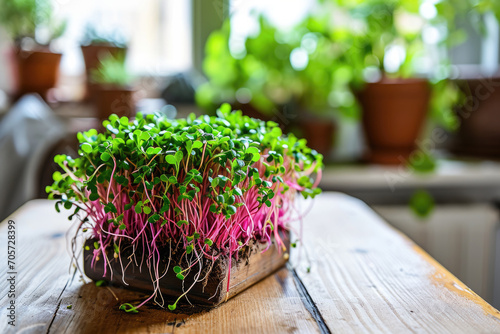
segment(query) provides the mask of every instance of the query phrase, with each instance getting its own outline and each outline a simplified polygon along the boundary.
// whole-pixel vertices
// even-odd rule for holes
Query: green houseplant
[[[86,100],[92,100],[92,97],[96,98],[96,88],[91,79],[91,72],[98,67],[100,58],[109,54],[116,57],[122,54],[126,55],[127,47],[127,43],[124,37],[119,32],[104,32],[99,30],[91,25],[87,25],[84,35],[81,42],[81,48],[84,60],[86,73],[86,90],[84,98]]]
[[[225,260],[228,285],[220,286],[222,279],[214,288],[229,293],[231,261],[237,262],[253,243],[283,252],[287,243],[289,224],[295,218],[293,204],[296,196],[313,197],[321,192],[317,187],[322,167],[322,157],[292,135],[283,136],[276,123],[260,121],[244,116],[239,112],[231,112],[230,105],[224,104],[217,112],[218,116],[168,120],[159,114],[143,117],[139,113],[134,120],[113,115],[104,123],[106,130],[103,134],[93,130],[77,135],[80,142],[79,157],[58,156],[54,159],[64,171],[54,173],[54,184],[47,189],[50,198],[57,199],[56,210],[60,206],[73,211],[72,216],[81,215],[78,235],[83,232],[90,241],[85,244],[87,268],[100,268],[105,280],[112,280],[110,271],[115,268],[115,276],[133,285],[134,269],[123,269],[135,264],[148,274],[149,281],[142,289],[148,289],[154,293],[140,305],[123,304],[120,309],[134,313],[142,305],[152,299],[163,306],[162,291],[173,311],[184,297],[196,300],[193,290],[211,287],[204,278],[216,275],[217,261]],[[162,289],[165,280],[180,288],[176,291]],[[177,281],[168,281],[168,276]]]
[[[224,101],[233,102],[242,97],[249,105],[263,113],[272,113],[288,102],[300,111],[310,111],[305,115],[332,115],[336,110],[347,116],[361,116],[370,150],[368,159],[373,162],[398,164],[409,157],[426,120],[430,119],[452,131],[458,124],[452,108],[460,101],[460,94],[455,84],[448,79],[450,68],[446,57],[435,57],[450,45],[463,39],[463,32],[452,29],[455,17],[464,13],[461,5],[448,3],[427,4],[435,13],[433,17],[423,17],[420,12],[422,2],[415,0],[365,1],[320,0],[318,10],[312,13],[290,33],[279,32],[261,18],[259,35],[247,38],[244,48],[233,52],[231,47],[229,23],[212,35],[208,42],[204,69],[209,81],[198,90],[197,95],[198,104],[204,106]],[[424,37],[435,34],[439,38],[431,42],[434,54],[430,55]],[[301,65],[295,66],[292,60],[298,54],[303,60]],[[443,26],[448,28],[448,36],[438,36]]]
[[[232,45],[230,24],[227,20],[221,29],[211,34],[206,46],[206,57],[203,65],[208,82],[200,86],[196,93],[197,104],[207,110],[224,101],[241,108],[249,114],[275,119],[285,125],[295,122],[301,126],[302,133],[312,147],[326,155],[330,152],[333,140],[333,122],[335,111],[329,99],[329,95],[333,88],[339,86],[331,72],[334,65],[336,55],[331,43],[321,34],[309,30],[305,23],[301,23],[293,32],[281,31],[269,23],[264,17],[258,17],[260,30],[258,34],[246,38],[243,48],[235,49]]]
[[[481,64],[469,65],[462,71],[457,79],[458,84],[464,92],[464,102],[457,112],[460,122],[460,126],[452,143],[452,152],[460,156],[472,156],[477,158],[498,159],[500,155],[500,111],[498,107],[500,100],[500,93],[497,88],[499,79],[498,64],[494,61],[496,56],[493,52],[491,61]],[[452,3],[461,6],[464,10],[475,33],[472,37],[482,45],[487,45],[490,38],[499,32],[498,23],[500,19],[500,3],[496,1],[483,1],[463,0]],[[454,11],[448,9],[452,4],[442,4],[441,12],[446,15],[453,15]],[[489,51],[479,48],[482,57],[489,57]],[[471,46],[466,44],[463,48]]]
[[[345,52],[339,61],[347,65],[351,70],[350,86],[361,107],[361,117],[369,150],[367,159],[372,162],[391,164],[407,163],[428,116],[439,124],[449,130],[455,130],[458,125],[453,108],[460,100],[459,89],[448,79],[449,67],[447,57],[436,57],[437,52],[460,40],[461,36],[459,31],[455,36],[452,32],[446,36],[435,27],[451,25],[451,19],[439,14],[435,4],[428,3],[434,13],[432,17],[422,17],[421,1],[405,0],[382,1],[378,0],[362,1],[349,1],[337,0],[331,2],[349,24],[345,25],[331,22],[332,39],[339,43]],[[430,34],[436,53],[430,57],[424,39]],[[434,61],[431,67],[424,64]]]
[[[17,70],[16,79],[17,85],[15,94],[17,98],[26,93],[32,92],[39,93],[43,98],[47,98],[47,92],[56,85],[61,57],[60,53],[52,52],[52,42],[63,35],[66,24],[54,18],[51,4],[49,0],[1,0],[0,25],[4,26],[8,33],[12,36],[14,43],[13,58],[14,66]]]
[[[91,81],[94,85],[95,103],[97,107],[98,118],[102,121],[106,119],[112,114],[129,117],[134,115],[135,111],[134,94],[135,91],[131,85],[133,79],[126,66],[124,53],[101,55],[99,66],[91,71]]]

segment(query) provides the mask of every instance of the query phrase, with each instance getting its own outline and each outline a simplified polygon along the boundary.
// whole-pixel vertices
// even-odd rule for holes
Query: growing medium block
[[[200,272],[198,282],[189,290],[187,297],[193,305],[213,307],[218,305],[266,277],[285,265],[288,260],[290,245],[288,239],[284,242],[287,248],[286,250],[279,250],[274,243],[265,251],[267,244],[254,244],[244,249],[237,261],[233,257],[229,274],[229,260],[227,256],[221,257],[214,262],[205,259],[201,270],[196,264],[191,273]],[[92,267],[92,259],[95,239],[88,239],[84,245],[89,247],[84,252],[84,270],[86,275],[94,281],[104,280],[113,284],[149,293],[153,292],[153,285],[149,270],[145,262],[140,267],[141,255],[136,253],[137,264],[131,257],[132,253],[132,246],[125,247],[116,259],[112,250],[107,250],[107,257],[110,261],[111,270],[104,274],[104,269],[102,256]],[[161,257],[159,269],[160,276],[167,272],[159,281],[160,289],[164,298],[168,300],[175,300],[193,284],[195,275],[190,274],[183,280],[178,279],[171,267],[181,264],[180,255],[166,247],[161,250]],[[229,290],[226,289],[229,279]],[[125,275],[126,285],[123,280]]]

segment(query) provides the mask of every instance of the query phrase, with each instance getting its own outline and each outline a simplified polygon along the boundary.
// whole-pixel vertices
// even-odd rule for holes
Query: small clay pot
[[[465,104],[457,110],[457,114],[460,120],[460,127],[456,134],[452,149],[453,152],[462,155],[496,159],[500,158],[500,75],[498,72],[495,76],[489,77],[470,76],[462,79],[458,82],[465,94]]]
[[[86,46],[81,46],[83,56],[85,65],[86,81],[86,91],[84,96],[84,100],[89,101],[96,98],[95,93],[98,89],[98,85],[91,82],[90,78],[92,70],[96,69],[100,62],[100,58],[109,54],[115,57],[122,53],[126,53],[127,49],[111,45],[102,44],[98,44],[94,45],[93,44]]]
[[[27,51],[17,49],[15,52],[15,59],[17,71],[16,75],[17,83],[17,89],[15,95],[16,99],[28,93],[38,93],[43,99],[47,100],[47,95],[48,91],[56,86],[57,81],[59,74],[59,67],[62,55],[59,53],[54,53],[47,50]]]
[[[122,87],[106,86],[98,85],[95,90],[96,98],[97,116],[101,122],[109,118],[110,114],[115,114],[121,117],[123,116],[132,117],[135,115],[135,101],[134,96],[135,90],[130,88]]]
[[[366,156],[367,160],[372,163],[395,165],[404,164],[416,147],[416,141],[420,133],[429,108],[430,92],[429,83],[423,79],[384,79],[379,82],[373,83],[367,83],[357,96],[362,108],[362,122],[369,151]]]

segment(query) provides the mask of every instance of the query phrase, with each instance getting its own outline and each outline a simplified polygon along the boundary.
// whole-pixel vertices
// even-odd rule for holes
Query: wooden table
[[[500,332],[500,313],[483,300],[406,237],[389,226],[363,203],[348,196],[335,193],[326,193],[318,197],[304,223],[304,250],[309,254],[310,262],[306,260],[305,252],[296,268],[284,268],[214,310],[194,315],[174,314],[151,307],[142,308],[138,314],[130,314],[117,310],[122,302],[143,298],[141,294],[117,288],[97,287],[92,283],[83,283],[78,274],[73,276],[69,267],[70,261],[66,232],[70,225],[65,216],[54,211],[53,202],[38,200],[29,202],[9,217],[16,225],[17,240],[16,327],[8,326],[6,305],[9,301],[3,287],[1,297],[0,332],[47,333],[266,333],[304,332],[308,333],[407,332],[463,333],[480,332]],[[6,247],[2,246],[2,270],[0,279],[3,285],[6,281]],[[0,224],[0,241],[6,245],[8,220]],[[310,274],[306,269],[310,264]]]

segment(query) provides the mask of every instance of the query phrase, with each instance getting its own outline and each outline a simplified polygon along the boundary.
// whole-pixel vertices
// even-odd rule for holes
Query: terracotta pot
[[[390,164],[400,164],[405,163],[416,146],[416,141],[420,133],[429,108],[430,92],[430,87],[427,81],[422,79],[385,79],[376,83],[367,83],[362,91],[357,95],[362,108],[362,121],[368,148],[367,159],[371,163]]]
[[[333,145],[334,141],[334,136],[335,126],[332,120],[328,119],[315,118],[311,117],[304,118],[299,121],[299,125],[303,134],[303,136],[307,141],[309,147],[315,150],[320,153],[326,158],[328,158],[332,152]]]
[[[102,121],[108,118],[111,114],[115,114],[121,117],[124,116],[131,117],[135,115],[135,107],[134,94],[135,90],[127,88],[108,87],[98,86],[95,92],[96,94],[97,117]]]
[[[461,122],[460,127],[456,135],[452,151],[458,154],[463,155],[497,159],[500,158],[500,77],[498,73],[496,76],[488,78],[480,78],[476,76],[462,79],[459,83],[463,90],[466,96],[466,101],[463,107],[456,111]]]
[[[110,45],[90,45],[86,46],[81,46],[81,48],[84,60],[86,73],[86,92],[84,96],[84,100],[91,100],[93,95],[95,99],[95,92],[98,88],[98,85],[91,82],[90,77],[92,70],[97,68],[100,61],[100,57],[110,54],[116,56],[121,53],[125,53],[127,50],[126,48],[118,47]]]
[[[59,67],[62,55],[59,53],[54,53],[47,51],[23,51],[18,49],[15,53],[15,58],[17,65],[17,73],[16,77],[17,81],[16,99],[27,93],[38,93],[42,98],[47,99],[47,92],[56,86],[59,73]]]

